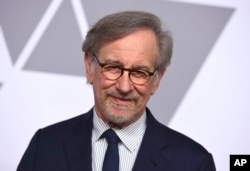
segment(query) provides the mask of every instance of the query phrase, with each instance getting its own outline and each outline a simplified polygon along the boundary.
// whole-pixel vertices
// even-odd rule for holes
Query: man
[[[150,111],[146,106],[149,99],[156,91],[167,67],[170,62],[172,51],[172,39],[168,32],[162,30],[160,21],[158,17],[152,14],[144,12],[127,11],[106,16],[95,24],[89,31],[83,44],[82,48],[85,53],[84,59],[88,84],[92,84],[94,96],[94,107],[87,113],[66,121],[61,122],[40,130],[35,134],[18,167],[17,171],[64,171],[68,170],[77,171],[93,170],[96,171],[105,170],[105,166],[110,171],[114,166],[117,170],[124,171],[156,171],[160,170],[173,171],[215,171],[215,166],[213,160],[212,155],[208,152],[200,145],[189,138],[159,123],[153,116]],[[111,133],[116,141],[111,145],[110,141],[107,135],[106,130]]]

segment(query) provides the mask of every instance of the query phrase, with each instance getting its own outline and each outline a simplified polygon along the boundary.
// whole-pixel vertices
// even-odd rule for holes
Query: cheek
[[[154,94],[157,89],[158,85],[157,87],[157,83],[156,85],[155,82],[151,81],[153,82],[149,82],[149,84],[144,87],[139,88],[138,87],[137,92],[141,94],[140,95],[146,98],[147,98],[147,101],[150,97],[150,96]]]
[[[136,91],[139,95],[140,96],[142,101],[147,101],[149,98],[151,94],[151,86],[147,86],[143,87],[136,87]]]
[[[110,81],[105,79],[101,74],[98,74],[94,75],[93,87],[95,95],[97,96],[101,96],[106,92],[104,91],[110,88],[110,87],[114,87],[115,83],[114,81]]]

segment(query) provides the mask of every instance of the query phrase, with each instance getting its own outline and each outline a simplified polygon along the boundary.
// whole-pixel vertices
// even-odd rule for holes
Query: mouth
[[[133,98],[122,97],[112,96],[111,96],[113,100],[115,103],[115,104],[123,106],[127,106],[131,104],[134,100]]]

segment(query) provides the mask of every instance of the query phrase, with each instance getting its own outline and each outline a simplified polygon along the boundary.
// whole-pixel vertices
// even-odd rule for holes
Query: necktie
[[[111,129],[109,129],[103,133],[103,135],[106,139],[108,143],[108,146],[106,151],[104,160],[103,165],[103,170],[101,171],[119,171],[119,156],[118,145],[119,139],[115,132]]]

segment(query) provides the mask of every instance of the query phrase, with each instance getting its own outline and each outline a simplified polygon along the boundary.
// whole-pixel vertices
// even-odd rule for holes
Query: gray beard
[[[105,109],[103,114],[106,120],[111,123],[118,126],[121,125],[126,125],[131,122],[132,122],[133,119],[135,115],[134,111],[128,107],[120,105],[114,104],[113,103],[108,105],[110,106],[117,109],[121,110],[125,110],[130,112],[130,114],[129,115],[121,116],[115,116],[115,114],[113,113],[111,113]]]

